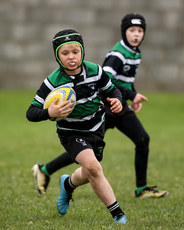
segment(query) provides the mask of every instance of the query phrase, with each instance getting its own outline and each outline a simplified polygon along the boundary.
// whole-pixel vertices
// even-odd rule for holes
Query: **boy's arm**
[[[37,89],[36,95],[33,100],[31,104],[26,113],[26,116],[28,120],[33,122],[37,122],[49,119],[50,117],[48,111],[48,109],[43,109],[43,104],[45,99],[50,92],[51,90],[47,87],[45,83],[43,82],[38,90]]]
[[[103,64],[103,69],[111,79],[113,83],[121,92],[123,100],[129,100],[129,99],[133,101],[136,95],[136,90],[129,90],[128,88],[121,86],[114,81],[114,74],[118,74],[117,73],[122,66],[122,62],[118,57],[114,56],[110,56],[106,58]]]
[[[122,95],[119,89],[114,85],[113,89],[109,92],[107,93],[106,94],[106,99],[107,97],[112,98],[118,98],[116,99],[120,100],[121,104],[122,102]]]
[[[103,70],[108,74],[111,79],[114,79],[114,77],[119,71],[122,67],[122,63],[121,59],[116,56],[112,55],[108,56],[104,61],[103,66]]]
[[[112,81],[115,86],[119,89],[122,95],[123,100],[129,100],[133,101],[137,93],[136,91],[133,91],[125,87],[121,86],[115,82],[113,81]]]
[[[129,100],[133,101],[137,93],[135,89],[135,87],[133,83],[132,84],[132,90],[129,90],[129,89],[118,84],[114,81],[114,75],[116,75],[122,67],[122,60],[117,56],[111,55],[107,57],[106,57],[103,64],[103,69],[108,75],[111,79],[113,83],[121,92],[123,100]]]
[[[37,122],[49,119],[52,117],[66,117],[69,115],[72,110],[71,105],[72,107],[72,103],[69,101],[62,102],[62,103],[57,105],[58,99],[59,98],[55,99],[49,107],[48,109],[43,109],[36,106],[32,104],[31,105],[27,111],[26,116],[29,121]]]
[[[120,113],[121,112],[123,108],[122,104],[120,100],[116,98],[108,98],[110,97],[106,98],[107,102],[110,104],[109,108],[110,106],[109,110],[110,109],[112,113]]]
[[[105,105],[108,109],[109,110],[114,113],[120,113],[122,109],[122,95],[119,89],[114,85],[109,77],[105,71],[103,71],[102,74],[101,84],[107,83],[106,84],[103,88],[106,88],[103,95],[103,100],[105,104]]]
[[[50,117],[48,111],[48,109],[42,109],[38,107],[31,104],[26,113],[26,116],[28,120],[33,122],[37,122],[49,119]]]
[[[118,88],[117,89],[115,85],[113,85],[113,88],[107,93],[105,93],[103,102],[104,102],[106,110],[107,111],[109,111],[113,113],[119,113],[121,112],[123,108],[122,103],[122,97],[121,93]]]

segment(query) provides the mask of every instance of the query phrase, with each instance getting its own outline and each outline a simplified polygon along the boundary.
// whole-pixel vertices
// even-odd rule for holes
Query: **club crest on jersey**
[[[83,145],[84,146],[86,146],[87,145],[84,139],[80,138],[76,138],[76,142],[77,142]]]
[[[95,83],[91,83],[87,85],[89,86],[92,90],[95,90]]]
[[[90,89],[90,95],[93,95],[95,92],[96,87],[94,86],[97,84],[93,83],[89,83],[91,84],[88,84],[88,86]]]
[[[130,70],[130,66],[128,65],[124,65],[123,70],[125,71],[123,72],[128,72]]]

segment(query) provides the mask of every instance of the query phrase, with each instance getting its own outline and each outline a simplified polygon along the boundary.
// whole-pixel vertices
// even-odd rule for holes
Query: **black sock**
[[[67,193],[72,194],[73,192],[76,187],[76,186],[73,185],[71,181],[71,177],[69,175],[68,179],[67,177],[64,183],[65,188],[67,192]]]
[[[117,221],[122,215],[123,217],[124,213],[119,206],[119,205],[116,200],[113,204],[107,207],[111,214],[113,218],[116,216],[117,216]]]

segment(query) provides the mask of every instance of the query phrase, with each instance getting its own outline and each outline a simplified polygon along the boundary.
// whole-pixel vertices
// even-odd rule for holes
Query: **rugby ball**
[[[49,107],[56,98],[60,98],[59,99],[57,103],[57,104],[61,104],[62,102],[67,101],[69,100],[72,104],[71,109],[72,107],[72,111],[74,107],[75,107],[76,101],[76,94],[72,87],[67,86],[63,86],[56,89],[55,89],[49,93],[44,102],[44,104],[43,108],[45,109],[49,108]],[[50,118],[51,121],[58,121],[66,117],[59,117],[57,118]],[[70,114],[72,112],[71,110]]]

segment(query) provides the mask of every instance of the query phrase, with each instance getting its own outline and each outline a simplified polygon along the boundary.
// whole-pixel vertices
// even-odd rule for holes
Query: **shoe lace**
[[[154,191],[152,192],[157,192],[159,191],[154,189],[158,186],[152,186],[150,187],[146,187],[145,190]]]

